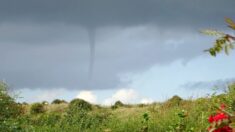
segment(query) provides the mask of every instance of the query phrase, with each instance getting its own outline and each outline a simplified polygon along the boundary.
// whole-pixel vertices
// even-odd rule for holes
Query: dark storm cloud
[[[234,16],[235,12],[233,8],[235,4],[234,0],[163,0],[60,0],[0,0],[0,79],[5,79],[16,88],[45,88],[54,87],[77,88],[82,89],[87,88],[87,84],[89,61],[89,42],[88,29],[94,29],[96,33],[95,35],[96,50],[95,57],[96,59],[93,71],[93,84],[90,89],[114,88],[123,85],[119,78],[122,74],[142,71],[147,69],[155,64],[168,64],[178,59],[182,59],[187,61],[197,56],[202,54],[202,50],[208,47],[207,43],[211,43],[202,36],[198,35],[198,30],[207,27],[213,27],[224,28],[223,18],[226,16]]]
[[[86,0],[0,0],[0,19],[2,22],[7,21],[31,21],[39,23],[59,22],[84,25],[85,26],[95,26],[95,27],[111,25],[130,25],[152,23],[159,23],[164,24],[167,26],[183,25],[187,24],[191,26],[198,24],[206,25],[205,21],[206,22],[213,25],[221,20],[225,16],[233,16],[234,14],[233,8],[235,4],[235,0],[227,0],[225,1],[219,0],[154,0]]]

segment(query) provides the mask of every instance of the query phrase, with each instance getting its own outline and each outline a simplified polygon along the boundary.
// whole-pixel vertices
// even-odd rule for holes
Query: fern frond
[[[228,18],[225,18],[225,20],[228,25],[228,27],[229,27],[235,30],[235,23],[232,19]]]
[[[225,33],[215,30],[211,29],[207,29],[205,30],[201,30],[200,32],[207,35],[213,36],[217,36],[221,37],[227,35]]]

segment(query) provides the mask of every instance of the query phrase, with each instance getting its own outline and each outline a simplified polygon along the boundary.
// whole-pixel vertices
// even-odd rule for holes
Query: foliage
[[[37,114],[44,113],[45,112],[44,105],[40,103],[35,103],[31,105],[30,112],[32,114]]]
[[[230,127],[231,119],[232,115],[228,114],[225,110],[225,106],[226,105],[222,104],[219,109],[215,115],[210,115],[210,118],[209,116],[208,120],[210,124],[209,128],[208,129],[209,132],[230,132],[232,131],[232,127]]]
[[[43,105],[47,105],[50,104],[46,101],[43,101],[42,103]]]
[[[204,31],[200,31],[205,34],[214,36],[218,37],[215,42],[214,46],[209,49],[205,50],[205,51],[210,53],[213,56],[215,56],[223,50],[227,54],[229,54],[229,50],[232,49],[234,49],[234,45],[235,37],[229,34],[224,33],[216,30],[202,30]],[[228,18],[225,18],[225,20],[228,25],[231,29],[235,30],[235,23],[232,19]]]
[[[149,115],[146,111],[142,116],[143,117],[142,122],[143,126],[142,124],[141,132],[148,132],[148,128],[149,128],[148,124],[150,116]]]
[[[210,115],[208,119],[208,121],[210,124],[209,128],[208,126],[208,131],[211,132],[231,132],[233,128],[234,130],[235,128],[235,112],[234,108],[235,96],[235,83],[233,83],[228,86],[228,90],[227,93],[222,95],[218,96],[219,98],[212,97],[212,101],[216,102],[215,103],[214,107],[216,112]],[[219,106],[217,106],[217,104],[222,104]],[[217,100],[217,102],[214,101]]]
[[[116,101],[112,107],[112,109],[114,109],[125,106],[119,99],[118,101]]]
[[[0,112],[1,110],[0,115],[0,121],[2,121],[6,119],[12,118],[16,118],[20,113],[21,111],[21,109],[20,105],[15,102],[14,98],[13,98],[9,96],[7,91],[8,87],[6,83],[0,82]]]
[[[167,100],[165,104],[169,107],[175,106],[179,106],[180,104],[183,100],[182,98],[176,95],[173,96],[173,97]]]
[[[222,99],[222,103],[221,104],[221,100],[219,100],[221,105],[220,107],[217,107],[217,112],[214,114],[209,116],[208,121],[210,124],[209,128],[208,126],[208,131],[211,132],[230,132],[235,131],[235,82],[228,87],[228,92],[226,95],[222,95],[221,94],[220,99]],[[235,37],[229,34],[227,34],[213,30],[205,30],[202,32],[209,35],[218,36],[218,37],[213,47],[205,51],[209,51],[212,56],[216,56],[218,52],[219,53],[224,49],[225,52],[228,56],[230,48],[231,49],[234,49],[234,45]],[[225,20],[228,25],[231,29],[235,30],[235,23],[232,19],[228,18],[225,18]],[[212,102],[213,100],[213,95],[212,97]],[[226,107],[226,111],[225,109]]]
[[[68,103],[64,100],[57,99],[53,100],[51,104],[55,104]]]
[[[34,122],[35,124],[36,125],[46,126],[44,125],[51,127],[57,126],[55,125],[59,123],[61,119],[61,115],[56,113],[44,113],[46,114],[39,115],[37,121],[35,120],[37,122]]]
[[[68,113],[72,114],[77,113],[81,111],[88,111],[92,110],[92,105],[89,103],[82,99],[75,99],[71,101],[69,105],[68,112]]]
[[[8,95],[8,88],[9,88],[7,84],[3,82],[0,82],[0,131],[2,130],[6,131],[7,130],[18,128],[16,127],[8,125],[11,123],[9,122],[15,122],[11,120],[15,118],[18,118],[21,114],[22,110],[20,105],[15,102],[14,98]]]
[[[233,106],[235,98],[235,83],[228,86],[227,92],[219,95],[214,94],[211,96],[194,100],[182,100],[179,96],[175,96],[163,103],[148,104],[140,107],[137,105],[130,105],[130,107],[121,107],[113,111],[111,107],[101,107],[103,106],[96,107],[81,99],[76,99],[67,104],[55,104],[41,105],[47,110],[40,114],[31,114],[27,112],[23,114],[19,114],[19,118],[9,118],[0,124],[0,131],[33,131],[37,132],[46,131],[77,131],[94,132],[131,131],[153,132],[157,131],[162,132],[201,132],[206,130],[212,124],[208,121],[208,117],[213,117],[213,120],[221,119],[225,117],[231,122],[225,126],[230,127],[234,125],[233,123],[234,117],[226,114],[229,113],[233,113]],[[219,106],[215,106],[222,103],[226,104],[226,113],[224,113],[224,117],[221,115],[217,115],[218,113]],[[30,110],[34,104],[23,104],[25,111]],[[120,102],[115,105],[120,106]],[[8,92],[0,92],[4,94]],[[171,106],[168,106],[170,101]]]
[[[182,110],[177,113],[176,114],[177,116],[176,123],[169,126],[169,130],[167,131],[172,132],[193,132],[194,130],[194,128],[193,127],[187,128],[186,124],[187,125],[186,119],[188,115],[186,111],[184,110]]]

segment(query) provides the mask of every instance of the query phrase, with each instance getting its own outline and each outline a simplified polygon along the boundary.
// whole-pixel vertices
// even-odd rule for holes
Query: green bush
[[[16,123],[13,121],[11,120],[16,119],[21,115],[22,110],[20,105],[19,104],[15,102],[14,98],[8,95],[8,91],[7,91],[9,87],[8,86],[6,83],[0,81],[0,131],[9,131],[14,129],[15,131],[15,128],[19,128],[14,126],[16,126]]]
[[[170,107],[173,106],[179,106],[180,104],[183,100],[182,98],[176,95],[173,96],[173,97],[168,100],[167,100],[165,104]]]
[[[45,112],[44,105],[40,103],[35,103],[31,105],[30,112],[31,114],[35,114],[44,113]]]
[[[110,107],[113,109],[114,109],[125,106],[121,101],[116,101],[114,105]]]
[[[228,90],[227,88],[228,92],[227,90],[227,96],[225,96],[225,101],[223,102],[227,102],[225,103],[229,104],[229,106],[231,109],[231,111],[235,111],[235,83],[232,83],[228,85]]]
[[[20,113],[21,112],[21,108],[20,105],[15,102],[14,97],[13,99],[10,95],[9,97],[7,90],[8,90],[8,85],[6,83],[0,82],[0,121],[2,121],[6,119],[12,118],[16,118]]]
[[[63,119],[62,124],[66,123],[69,126],[73,126],[73,129],[75,126],[78,130],[79,131],[83,131],[92,127],[94,124],[93,116],[89,115],[93,112],[89,112],[92,110],[92,105],[84,100],[80,99],[73,99],[69,104],[68,110],[66,115],[65,116],[64,121]]]
[[[74,113],[81,111],[88,111],[92,110],[92,105],[84,100],[82,99],[75,99],[71,101],[69,105],[69,106],[68,110],[70,114],[71,112]]]
[[[53,100],[51,104],[55,104],[68,103],[64,100],[57,99]]]
[[[117,106],[122,107],[120,106],[124,106],[124,104],[120,101],[116,101],[114,105]]]
[[[71,128],[73,128],[73,131],[82,131],[80,132],[86,131],[90,132],[90,131],[94,132],[93,131],[101,132],[101,128],[105,127],[105,124],[108,123],[108,122],[110,118],[109,118],[111,114],[109,111],[103,110],[98,110],[90,112],[89,112],[82,110],[78,112],[73,114],[69,114],[65,115],[65,118],[61,121],[61,125],[65,126],[65,124]],[[76,128],[78,129],[75,129]]]
[[[45,114],[41,114],[32,119],[31,118],[31,122],[33,125],[40,126],[46,126],[53,127],[60,123],[61,119],[62,116],[60,114],[56,113],[43,113]]]
[[[50,104],[46,101],[43,101],[42,103],[43,105],[47,105]]]

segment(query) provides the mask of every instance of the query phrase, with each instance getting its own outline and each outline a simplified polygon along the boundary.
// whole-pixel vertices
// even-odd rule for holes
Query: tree
[[[224,51],[227,55],[229,54],[229,50],[234,49],[235,36],[234,36],[230,34],[226,34],[226,33],[215,30],[207,30],[209,29],[201,31],[203,33],[207,35],[216,36],[217,38],[214,44],[214,46],[206,50],[205,51],[210,53],[212,56],[216,56],[219,53],[224,50]],[[235,23],[232,19],[228,18],[225,18],[225,22],[227,23],[228,27],[232,29],[233,30],[235,30]]]

